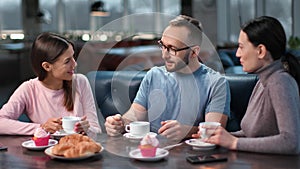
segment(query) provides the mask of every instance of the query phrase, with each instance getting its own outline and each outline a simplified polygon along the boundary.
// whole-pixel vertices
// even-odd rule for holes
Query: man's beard
[[[165,66],[168,72],[175,72],[185,67],[189,64],[189,56],[190,52],[189,51],[187,52],[186,53],[183,59],[184,60],[181,60],[175,64],[175,67],[171,69],[167,69],[169,68],[166,66]]]

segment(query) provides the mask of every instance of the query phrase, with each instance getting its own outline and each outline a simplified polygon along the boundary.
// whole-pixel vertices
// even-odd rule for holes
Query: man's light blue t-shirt
[[[175,72],[168,72],[164,66],[158,67],[154,67],[148,71],[142,82],[135,98],[134,102],[139,104],[145,107],[148,113],[148,119],[151,124],[151,131],[156,132],[161,126],[161,122],[168,120],[177,120],[183,124],[193,126],[198,126],[199,122],[204,121],[205,114],[209,112],[215,112],[222,113],[230,117],[230,92],[228,83],[225,78],[225,77],[206,66],[202,64],[199,69],[191,74],[186,74]]]

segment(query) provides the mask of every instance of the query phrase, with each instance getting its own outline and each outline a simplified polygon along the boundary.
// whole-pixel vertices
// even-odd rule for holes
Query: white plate
[[[22,147],[32,150],[42,150],[48,147],[56,145],[58,142],[57,140],[49,139],[48,145],[44,146],[36,146],[33,140],[29,140],[22,143]]]
[[[157,161],[162,159],[168,156],[169,155],[169,151],[168,150],[160,149],[162,148],[157,148],[156,155],[155,157],[143,157],[140,151],[140,149],[137,149],[130,151],[129,156],[134,159],[142,161]]]
[[[137,136],[133,135],[130,133],[126,133],[124,134],[123,135],[123,136],[129,139],[133,139],[138,140],[143,138],[145,136]],[[149,132],[148,134],[155,136],[157,135],[157,134],[153,132]]]
[[[194,150],[208,150],[213,149],[217,146],[215,144],[207,143],[204,142],[200,139],[188,139],[190,140],[186,140],[185,143],[193,147]]]
[[[54,147],[50,147],[48,148],[44,151],[46,155],[50,156],[52,158],[64,160],[73,161],[86,159],[94,156],[99,155],[99,153],[101,153],[104,149],[101,145],[101,148],[99,152],[92,154],[88,154],[84,156],[72,158],[68,158],[63,156],[60,156],[52,154],[52,148]]]

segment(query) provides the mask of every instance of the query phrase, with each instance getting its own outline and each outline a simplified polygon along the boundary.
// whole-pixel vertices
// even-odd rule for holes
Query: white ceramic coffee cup
[[[66,116],[62,118],[62,126],[63,130],[67,133],[73,133],[75,132],[74,129],[76,123],[80,121],[80,117],[70,116]]]
[[[200,131],[201,135],[201,138],[209,138],[212,134],[217,128],[217,127],[221,125],[219,122],[202,122],[200,123],[199,124]],[[203,128],[204,126],[208,128]]]
[[[127,132],[134,136],[144,136],[148,133],[150,132],[150,123],[145,121],[133,121],[135,122],[132,122],[128,125],[125,126],[126,133]]]

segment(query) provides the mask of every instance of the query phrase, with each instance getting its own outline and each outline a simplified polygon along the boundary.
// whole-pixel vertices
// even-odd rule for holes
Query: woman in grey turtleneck
[[[286,36],[283,28],[279,21],[273,17],[263,16],[252,20],[242,26],[239,37],[239,46],[236,54],[240,59],[244,71],[246,72],[258,74],[259,78],[250,98],[246,113],[241,123],[241,130],[233,133],[228,133],[223,127],[218,127],[212,136],[204,141],[219,145],[229,149],[265,153],[288,154],[300,154],[300,101],[299,96],[300,74],[300,65],[298,60],[292,54],[286,53]]]

